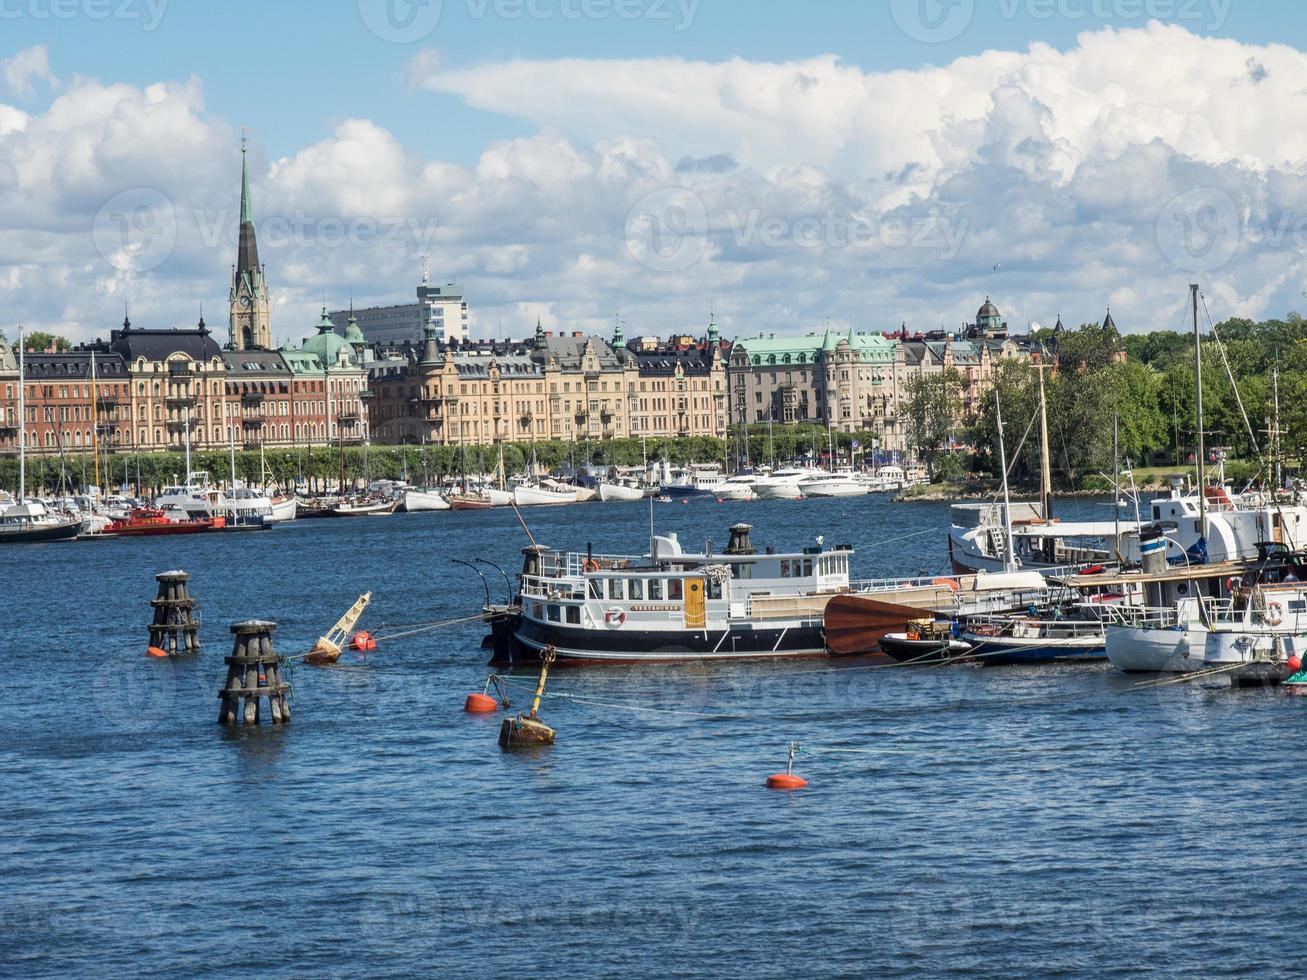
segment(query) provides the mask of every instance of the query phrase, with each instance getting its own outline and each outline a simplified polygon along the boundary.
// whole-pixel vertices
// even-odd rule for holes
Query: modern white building
[[[400,345],[410,343],[418,346],[423,342],[425,328],[429,322],[436,327],[437,339],[444,343],[455,340],[462,342],[468,339],[468,309],[461,286],[454,284],[434,286],[424,282],[416,289],[417,303],[338,310],[329,314],[336,332],[343,335],[352,314],[368,345]]]

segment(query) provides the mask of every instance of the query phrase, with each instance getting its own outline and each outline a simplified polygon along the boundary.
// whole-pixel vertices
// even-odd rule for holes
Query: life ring
[[[597,572],[601,569],[599,563],[593,559],[586,559],[582,566],[583,571],[587,573],[592,573]]]
[[[621,607],[610,607],[606,612],[604,618],[605,625],[612,629],[620,628],[626,622],[626,613]]]
[[[1272,601],[1267,604],[1265,618],[1267,623],[1274,627],[1281,625],[1283,621],[1283,608],[1280,602],[1276,601]]]

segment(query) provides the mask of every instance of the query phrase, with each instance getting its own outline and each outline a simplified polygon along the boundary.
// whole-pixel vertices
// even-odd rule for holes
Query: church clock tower
[[[258,258],[255,227],[251,216],[245,139],[242,134],[242,173],[239,238],[237,262],[233,269],[230,297],[230,346],[233,350],[268,349],[272,347],[269,317],[269,302],[265,271]]]

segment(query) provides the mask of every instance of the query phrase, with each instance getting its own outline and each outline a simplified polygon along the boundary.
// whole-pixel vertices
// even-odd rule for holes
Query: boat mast
[[[1272,380],[1273,398],[1273,416],[1271,441],[1273,458],[1275,488],[1277,492],[1283,485],[1283,477],[1280,444],[1280,421],[1278,380],[1279,376],[1279,362],[1278,353],[1273,366]]]
[[[26,416],[25,411],[25,370],[23,329],[20,324],[18,331],[19,351],[18,365],[19,369],[19,482],[18,504],[23,504],[26,486],[25,481]]]
[[[1198,312],[1199,284],[1190,284],[1193,317],[1196,402],[1197,449],[1196,457],[1199,504],[1199,541],[1206,540],[1207,521],[1204,419],[1202,385],[1202,362]]]
[[[996,420],[998,433],[1004,505],[1005,552],[1004,557],[1004,569],[1007,573],[1017,570],[1013,555],[1014,547],[1010,507],[1010,499],[1005,448],[1001,410],[1001,401],[998,390],[995,388]]]
[[[1120,481],[1121,467],[1119,455],[1119,413],[1114,413],[1113,438],[1113,466],[1114,472],[1112,482],[1113,493],[1115,498],[1113,502],[1114,528],[1114,549],[1118,563],[1122,562],[1121,547],[1120,516]]]
[[[1039,380],[1041,456],[1041,508],[1043,520],[1052,520],[1052,489],[1050,452],[1048,430],[1047,407],[1044,378],[1045,365],[1041,364],[1037,367]]]

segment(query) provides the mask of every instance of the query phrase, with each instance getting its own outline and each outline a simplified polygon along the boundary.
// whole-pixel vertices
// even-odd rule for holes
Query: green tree
[[[918,373],[910,376],[905,387],[907,397],[903,409],[907,443],[926,465],[929,478],[934,483],[934,464],[937,455],[949,446],[957,417],[961,409],[962,379],[957,370],[950,369],[935,373]]]

